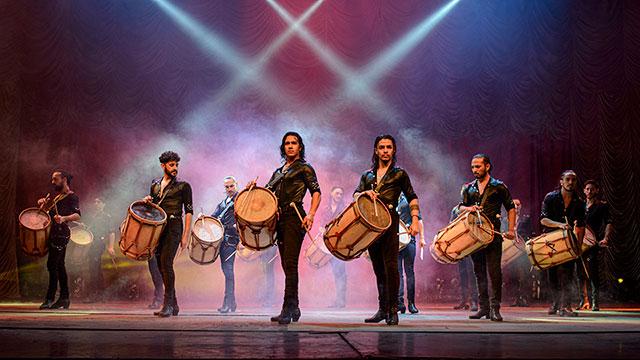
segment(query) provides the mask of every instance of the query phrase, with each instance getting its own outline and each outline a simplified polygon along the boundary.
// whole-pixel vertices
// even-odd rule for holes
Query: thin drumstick
[[[234,252],[227,257],[224,261],[225,262],[227,261],[236,254],[238,250],[236,250],[238,249],[234,250]]]
[[[291,201],[290,206],[294,208],[301,222],[303,222],[303,219],[297,207],[293,201],[292,203]],[[307,229],[306,234],[312,242],[313,244],[317,246],[314,239],[311,236],[309,230],[308,231]]]
[[[273,262],[278,256],[278,252],[274,253],[276,254],[267,262],[269,263]]]
[[[590,280],[590,276],[582,255],[581,246],[581,244],[577,244],[575,245],[580,245],[577,250],[579,253],[579,258],[584,270],[588,280]],[[573,231],[573,229],[569,223],[567,216],[565,216],[565,221],[569,228],[567,231]],[[571,234],[568,234],[570,239],[572,239]]]
[[[245,200],[241,206],[242,206],[242,211],[240,211],[240,213],[244,213],[250,201],[249,200],[249,196],[251,195],[252,191],[256,185],[259,178],[259,176],[257,176],[253,183],[250,187],[248,191],[247,195],[245,198]]]

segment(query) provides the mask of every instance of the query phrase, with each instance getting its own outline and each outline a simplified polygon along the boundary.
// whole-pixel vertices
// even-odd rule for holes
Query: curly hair
[[[170,151],[165,151],[160,155],[159,160],[161,164],[165,164],[171,161],[175,161],[178,162],[180,161],[180,157],[176,152]]]

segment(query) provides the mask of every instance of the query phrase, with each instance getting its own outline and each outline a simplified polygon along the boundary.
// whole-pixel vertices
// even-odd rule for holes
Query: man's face
[[[393,143],[390,139],[383,139],[378,142],[375,151],[377,155],[381,162],[387,163],[392,160],[395,151]]]
[[[64,178],[60,172],[54,172],[51,178],[51,182],[54,187],[56,191],[61,191],[66,183],[67,179],[65,177]]]
[[[165,174],[173,178],[177,177],[178,172],[179,162],[175,161],[169,161],[169,162],[162,164],[161,165],[164,170]]]
[[[225,191],[228,196],[232,196],[236,193],[237,189],[237,185],[236,182],[231,179],[226,179],[224,182]]]
[[[595,198],[598,194],[598,188],[596,187],[592,184],[589,184],[585,186],[584,191],[586,198],[590,200]]]
[[[474,158],[471,162],[471,169],[473,174],[476,179],[484,179],[487,174],[490,168],[490,165],[486,164],[485,165],[484,159],[480,158]]]
[[[568,192],[573,192],[575,189],[577,182],[577,177],[573,174],[567,174],[562,177],[560,181],[560,184],[563,189]]]
[[[97,198],[94,200],[94,204],[97,211],[100,212],[104,211],[105,205],[105,204],[101,199]]]
[[[341,188],[335,188],[331,193],[332,200],[336,203],[340,203],[342,201],[344,192]]]
[[[285,154],[288,158],[293,158],[297,157],[300,153],[301,149],[301,146],[296,136],[292,135],[290,135],[285,138],[284,142],[284,146]]]

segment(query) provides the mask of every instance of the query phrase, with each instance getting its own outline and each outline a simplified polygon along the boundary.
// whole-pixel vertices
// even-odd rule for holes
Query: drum
[[[253,250],[262,250],[272,246],[275,242],[275,230],[277,219],[278,204],[275,194],[266,188],[258,187],[254,187],[240,192],[235,200],[234,213],[241,242],[246,247]]]
[[[167,216],[164,210],[155,204],[142,201],[136,201],[129,206],[128,215],[121,227],[121,235],[119,245],[121,250],[124,255],[134,260],[145,261],[152,257],[158,244],[163,229],[167,220]]]
[[[525,254],[524,243],[520,236],[516,234],[518,237],[518,241],[508,239],[504,239],[502,245],[502,250],[501,267],[504,268],[512,262],[521,256]]]
[[[582,253],[583,253],[592,247],[596,245],[597,241],[595,234],[589,226],[585,226],[585,232],[583,240],[581,249]]]
[[[91,245],[94,239],[93,233],[83,224],[79,223],[70,224],[70,242],[68,248],[67,257],[70,263],[76,265],[81,265],[87,262]]]
[[[398,233],[399,243],[399,251],[401,251],[409,244],[411,240],[411,236],[410,231],[406,224],[401,220],[399,220],[399,229]]]
[[[569,231],[563,229],[559,229],[541,235],[526,242],[526,252],[532,265],[538,269],[542,270],[556,266],[578,258],[579,250],[575,244],[574,246],[575,241],[570,235]]]
[[[211,264],[218,258],[221,246],[224,236],[224,228],[221,222],[216,218],[208,216],[201,216],[195,221],[193,225],[189,247],[189,255],[192,261],[201,265]]]
[[[313,268],[318,269],[326,265],[331,261],[332,255],[326,247],[322,239],[323,235],[322,233],[319,233],[314,240],[306,250],[304,256],[307,261]]]
[[[438,232],[435,236],[433,241],[430,245],[430,252],[433,258],[439,263],[448,264],[456,263],[465,257],[489,245],[493,240],[494,236],[493,229],[493,225],[485,214],[476,212],[463,212],[452,222],[446,227]]]
[[[250,249],[239,243],[237,249],[236,256],[242,259],[243,261],[250,262],[257,260],[260,256],[261,254],[257,251]]]
[[[51,219],[47,212],[38,208],[28,208],[21,212],[19,216],[20,231],[19,235],[22,249],[27,255],[40,257],[45,256],[48,252],[48,243],[51,226]]]
[[[351,260],[357,258],[376,240],[391,226],[391,216],[387,208],[383,202],[378,199],[375,203],[367,196],[360,195],[335,219],[325,226],[324,242],[327,248],[333,255],[342,260]]]

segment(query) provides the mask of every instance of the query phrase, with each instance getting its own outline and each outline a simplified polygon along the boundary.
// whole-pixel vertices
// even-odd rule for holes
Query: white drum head
[[[217,219],[210,217],[206,216],[200,218],[195,221],[193,228],[193,232],[200,240],[204,242],[211,243],[219,241],[223,238],[224,234],[224,229],[221,224]]]

